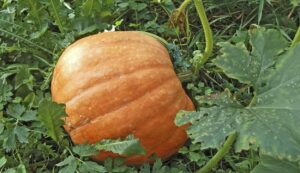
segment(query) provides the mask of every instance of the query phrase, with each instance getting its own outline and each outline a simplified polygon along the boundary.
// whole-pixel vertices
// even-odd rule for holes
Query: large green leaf
[[[267,156],[261,156],[261,161],[258,166],[257,165],[251,173],[298,173],[300,172],[300,168],[298,164],[296,163],[290,162],[286,160],[281,160],[277,159]]]
[[[284,49],[275,42],[273,38],[279,39],[278,33],[273,30],[255,30],[250,33],[252,48],[251,57],[247,49],[240,44],[234,45],[227,43],[223,43],[223,55],[215,61],[225,72],[229,76],[254,86],[255,92],[255,96],[249,106],[243,107],[231,97],[229,92],[226,92],[201,98],[207,102],[209,102],[214,106],[207,108],[201,108],[199,112],[183,113],[187,116],[179,115],[175,123],[181,125],[191,121],[192,124],[188,130],[188,133],[194,142],[202,142],[202,147],[207,148],[211,147],[215,148],[219,147],[227,136],[234,131],[238,132],[238,136],[235,147],[236,151],[248,150],[251,145],[259,148],[262,154],[279,158],[283,158],[292,161],[300,161],[300,107],[300,89],[300,45],[299,45],[280,56],[276,58],[277,54]],[[257,71],[242,71],[239,66],[248,67],[244,62],[249,62],[248,58],[261,63]],[[262,42],[267,40],[262,38],[268,38],[276,43],[262,44]],[[255,55],[265,55],[259,58],[259,61],[255,60]],[[241,51],[250,56],[239,56]],[[255,69],[255,62],[250,69]],[[227,58],[221,62],[220,58]],[[257,76],[252,78],[253,74],[257,74]],[[286,42],[281,40],[284,46]],[[262,47],[268,47],[265,51]]]
[[[235,45],[233,45],[228,42],[224,42],[220,43],[222,55],[215,59],[214,63],[218,66],[230,77],[238,80],[243,83],[250,84],[255,86],[259,83],[261,79],[265,74],[267,69],[274,64],[277,58],[278,54],[282,52],[287,46],[287,41],[283,37],[279,31],[270,29],[271,30],[266,30],[262,28],[250,31],[250,45],[252,46],[252,50],[253,51],[249,52],[246,47],[248,46],[243,43],[238,43]]]

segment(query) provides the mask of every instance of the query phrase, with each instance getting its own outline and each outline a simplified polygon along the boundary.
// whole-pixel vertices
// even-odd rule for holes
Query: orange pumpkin
[[[51,89],[53,100],[57,102],[66,104],[66,112],[68,116],[65,120],[65,129],[70,135],[72,140],[75,144],[90,143],[95,143],[103,139],[112,139],[125,137],[132,133],[138,139],[147,152],[147,155],[137,155],[128,157],[124,156],[119,156],[110,152],[101,151],[94,159],[102,160],[108,157],[126,157],[126,164],[140,164],[146,162],[151,162],[150,155],[155,154],[164,160],[176,152],[185,142],[187,138],[185,130],[186,126],[178,127],[174,124],[174,119],[177,112],[182,109],[189,110],[193,110],[194,106],[189,98],[185,93],[178,78],[175,73],[167,50],[160,42],[153,38],[140,32],[128,31],[122,32],[107,32],[86,37],[79,40],[68,47],[63,53],[58,61],[54,71]]]

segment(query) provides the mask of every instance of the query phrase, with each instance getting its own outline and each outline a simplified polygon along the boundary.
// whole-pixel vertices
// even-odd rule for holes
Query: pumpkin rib
[[[185,93],[183,97],[187,99],[181,100],[179,101],[184,101],[184,104],[182,104],[186,106],[184,107],[186,110],[190,110],[194,109],[194,107],[189,98]],[[177,132],[174,132],[170,134],[171,135],[167,137],[166,140],[162,141],[160,144],[162,145],[167,141],[171,139],[176,133]],[[177,129],[175,130],[178,130],[183,131],[179,129],[181,128],[184,128],[185,130],[186,126],[181,126]],[[152,148],[152,150],[154,150],[158,147],[156,146]],[[175,120],[175,116],[173,116],[174,121]],[[182,110],[180,109],[177,111],[175,112],[178,112],[180,110]],[[173,105],[169,105],[172,107],[173,107]],[[175,124],[172,125],[176,126]],[[150,150],[148,151],[151,151],[151,148]],[[175,114],[176,116],[176,113]]]
[[[78,125],[66,125],[68,126],[67,128],[69,129],[68,132],[72,132],[72,131],[85,125],[85,124],[92,123],[93,123],[93,121],[97,118],[99,118],[105,116],[105,114],[115,111],[116,111],[129,104],[136,99],[138,99],[138,98],[143,96],[147,93],[144,94],[139,96],[138,97],[126,102],[123,102],[122,105],[113,109],[108,112],[102,114],[98,114],[98,116],[94,116],[96,117],[80,120],[84,122]],[[150,92],[155,89],[155,87],[149,90],[147,91]],[[166,81],[171,80],[171,78],[166,80],[163,82],[168,82]]]
[[[74,142],[79,143],[89,142],[93,143],[99,140],[107,138],[114,138],[125,137],[129,134],[135,129],[135,126],[140,120],[145,121],[149,120],[145,118],[145,114],[152,113],[148,111],[147,106],[143,105],[135,109],[136,105],[136,103],[140,103],[144,99],[149,98],[149,94],[137,100],[129,106],[123,108],[114,112],[109,113],[105,118],[101,117],[97,119],[94,123],[88,124],[84,128],[76,129],[76,132],[70,133],[72,138]],[[136,115],[141,115],[136,111],[136,109],[145,111],[144,115],[138,116]],[[166,102],[160,106],[162,110],[170,103]],[[166,96],[164,93],[157,97],[161,99]],[[109,124],[113,127],[119,127],[117,128],[112,128],[106,129],[106,128]],[[91,132],[98,131],[102,129],[105,129],[100,132],[102,133],[89,133]],[[124,119],[122,118],[126,118],[126,122],[124,125]],[[166,86],[170,87],[172,83]],[[179,90],[171,92],[175,93]],[[123,116],[125,112],[126,117]],[[171,100],[175,97],[173,97],[169,100]],[[87,138],[90,141],[86,141]],[[151,105],[154,103],[150,103]],[[155,102],[154,100],[151,101]],[[74,133],[79,132],[81,133]],[[148,101],[150,100],[145,100]]]
[[[106,32],[94,35],[88,36],[79,40],[75,42],[73,46],[74,46],[87,40],[93,44],[95,44],[95,42],[91,39],[95,39],[98,44],[101,43],[105,45],[106,44],[115,44],[121,42],[125,42],[126,44],[134,42],[139,44],[140,45],[145,44],[150,45],[159,49],[163,48],[162,47],[160,42],[156,39],[143,33],[134,31],[128,31],[124,32],[122,31],[118,31],[117,36],[112,37],[109,32]],[[165,47],[166,52],[168,52],[166,48]],[[120,40],[120,36],[122,36],[121,38]],[[139,36],[136,35],[138,34]],[[125,40],[124,38],[125,36]],[[116,40],[117,38],[117,42]]]
[[[146,44],[151,47],[154,48],[161,53],[167,55],[169,55],[167,50],[162,50],[161,47],[159,47],[155,45],[150,43],[146,43],[142,41],[135,40],[134,42],[129,42],[126,40],[122,40],[118,41],[103,43],[96,43],[92,45],[95,46],[102,48],[100,46],[110,47],[110,46],[115,47],[119,47],[120,46],[114,44],[119,44],[123,45],[124,44],[128,45],[132,44],[134,47],[134,44],[140,45],[142,44]]]
[[[158,89],[160,89],[159,87],[163,86],[161,85],[165,85],[167,84],[174,79],[176,79],[176,76],[170,78],[166,80],[164,80],[164,82],[160,85],[158,85],[152,89],[147,92],[146,92],[136,99],[134,99],[131,101],[129,101],[129,102],[122,105],[116,109],[102,115],[103,116],[98,116],[93,119],[90,120],[89,123],[96,123],[94,122],[99,120],[97,119],[104,118],[106,115],[107,117],[107,114],[117,111],[130,104],[132,104],[132,102],[138,102],[141,98],[145,98],[143,97],[150,95],[148,94],[152,93]],[[68,132],[72,135],[74,133],[74,129],[75,130],[82,128],[86,125],[88,125],[86,122],[85,124],[81,126],[73,127],[74,128],[70,131]]]
[[[136,99],[137,99],[145,94],[145,92],[141,91],[140,90],[139,94],[131,96],[131,98],[127,100],[118,100],[115,102],[109,102],[111,103],[105,105],[103,109],[102,107],[100,110],[95,105],[91,105],[91,109],[87,112],[93,112],[91,111],[96,110],[102,113],[100,113],[96,115],[90,114],[85,111],[78,108],[79,107],[81,103],[80,102],[78,103],[75,101],[76,104],[71,104],[73,105],[67,104],[67,109],[66,111],[68,115],[69,113],[69,117],[67,117],[66,122],[68,129],[84,124],[85,124],[98,116],[102,116],[107,113],[115,110],[120,108],[120,106],[113,106],[116,105],[127,104],[132,101]],[[153,86],[153,84],[151,84],[151,88],[145,88],[145,91],[149,91],[154,90],[156,86]],[[165,79],[163,82],[167,80],[169,79]],[[101,103],[96,104],[99,105],[101,105]],[[87,95],[86,98],[89,99]],[[79,98],[79,99],[83,100],[82,99],[83,98]],[[68,121],[70,119],[73,121]],[[97,96],[93,97],[96,98],[97,98]],[[72,112],[76,112],[75,114]],[[87,99],[83,99],[84,100],[86,100]],[[106,108],[109,107],[108,109]]]
[[[171,136],[164,141],[161,142],[160,145],[157,146],[149,151],[149,153],[156,153],[159,158],[165,159],[176,152],[185,142],[185,140],[183,140],[180,144],[178,139],[184,138],[188,138],[187,137],[185,130],[187,127],[187,125],[185,125],[177,128]],[[141,160],[147,161],[147,157],[149,157],[149,155],[144,156],[142,155],[139,155],[135,156],[129,157],[126,159],[126,163],[129,164],[137,164],[141,162]],[[194,110],[194,106],[190,98],[186,95],[185,96],[185,110]],[[177,144],[178,145],[173,145],[173,144]]]
[[[155,154],[155,155],[164,160],[176,152],[185,142],[187,137],[185,133],[185,131],[182,127],[178,127],[174,132],[172,136],[171,136],[160,144],[161,145],[158,145],[150,151],[149,150],[149,154],[145,155],[139,155],[128,157],[126,159],[126,164],[134,165],[143,162],[152,162],[152,163],[156,160],[149,160],[151,159],[150,157]],[[112,153],[111,156],[113,156],[116,154]],[[117,156],[118,155],[114,156],[117,157]],[[105,158],[100,158],[103,159]]]
[[[94,108],[97,108],[98,113],[102,114],[109,111],[105,111],[109,105],[113,107],[117,104],[121,104],[137,98],[139,97],[148,90],[150,90],[157,86],[156,82],[157,83],[162,83],[169,78],[177,77],[174,73],[167,69],[163,69],[152,71],[152,69],[148,69],[137,73],[133,73],[125,76],[121,78],[117,78],[114,80],[112,80],[108,83],[104,83],[92,86],[87,92],[87,90],[78,97],[71,101],[66,104],[67,108],[66,110],[68,114],[73,114],[75,111],[78,117],[80,113],[81,114],[87,116],[94,116],[89,114],[90,110],[94,110]],[[108,93],[115,93],[118,99],[100,99],[111,95]],[[140,78],[144,79],[145,76],[151,79],[141,83]],[[95,102],[93,98],[98,98],[99,101]],[[80,109],[79,106],[83,106],[85,109]],[[78,119],[72,115],[72,119]],[[123,100],[122,97],[128,98]],[[98,105],[102,105],[100,109]],[[111,84],[114,87],[110,87]],[[88,105],[88,109],[85,108]],[[100,92],[97,90],[100,89]],[[135,92],[131,91],[135,90]],[[128,82],[128,84],[125,83]]]
[[[131,75],[132,74],[140,72],[140,71],[153,69],[153,70],[161,68],[166,68],[164,69],[172,70],[169,65],[163,64],[147,64],[144,66],[139,66],[139,67],[135,69],[113,74],[112,75],[106,74],[102,77],[102,76],[98,79],[93,82],[95,83],[88,83],[88,87],[83,87],[79,89],[76,90],[78,91],[73,93],[73,97],[71,97],[66,100],[60,103],[67,103],[71,101],[73,99],[78,96],[78,93],[80,93],[79,96],[82,92],[81,90],[87,90],[95,85],[101,84],[98,82],[105,83],[110,82],[110,81],[115,79],[121,76]],[[55,101],[57,101],[57,95],[58,97],[61,93],[59,91],[57,92],[52,96]],[[91,81],[91,79],[86,78],[85,80],[87,81]],[[56,85],[53,81],[52,86]],[[60,90],[62,93],[64,89],[60,89]],[[174,73],[173,71],[174,75],[177,75]],[[68,84],[64,84],[65,86]],[[72,82],[72,80],[69,81]],[[82,91],[84,92],[86,91]],[[80,74],[79,75],[80,77]],[[105,77],[107,78],[104,78]]]
[[[164,123],[164,126],[155,128],[150,131],[149,132],[149,128],[153,127],[157,124],[162,124],[163,122],[167,122],[167,120],[176,118],[173,116],[179,111],[181,106],[186,104],[185,103],[185,99],[181,98],[185,97],[184,93],[179,93],[175,98],[170,100],[169,106],[166,108],[161,108],[164,110],[161,113],[162,116],[154,116],[158,114],[157,113],[153,113],[152,115],[147,118],[152,120],[136,126],[135,132],[133,133],[135,137],[139,138],[153,140],[151,139],[156,137],[156,138],[154,142],[157,144],[149,144],[149,142],[147,142],[147,146],[151,146],[151,148],[146,149],[150,151],[158,145],[159,145],[173,135],[174,131],[171,130],[176,129],[176,127],[174,123]],[[159,141],[157,135],[158,137],[163,130],[164,134],[164,140]],[[142,141],[143,146],[146,146],[144,141]],[[177,101],[172,101],[175,100]]]
[[[172,133],[173,134],[163,141],[161,141],[160,145],[158,145],[150,150],[147,151],[149,152],[145,155],[141,155],[131,156],[126,158],[126,156],[121,156],[114,153],[105,151],[101,151],[99,155],[93,156],[93,159],[99,160],[103,160],[108,157],[112,157],[114,158],[118,157],[122,157],[126,159],[126,164],[134,165],[143,162],[152,162],[155,160],[149,160],[151,155],[155,154],[162,159],[165,159],[176,152],[185,142],[187,140],[177,140],[180,139],[186,139],[187,137],[185,130],[188,126],[180,126]],[[187,98],[186,110],[193,110],[194,108],[193,104],[189,98]],[[168,150],[170,151],[166,151],[166,149]]]
[[[166,70],[172,70],[168,67],[170,66],[160,66],[154,67],[156,66],[152,67],[154,66],[147,68],[146,67],[142,67],[136,70],[136,69],[127,73],[120,74],[116,74],[112,76],[109,78],[104,79],[101,81],[102,80],[96,81],[90,85],[90,87],[80,89],[85,91],[80,92],[80,94],[78,94],[66,101],[63,103],[67,104],[73,100],[79,97],[84,94],[84,93],[89,91],[89,89],[95,87],[104,83],[107,83],[112,81],[110,80],[115,80],[119,78],[121,76],[132,75],[130,74],[139,73],[140,71],[156,69],[161,68],[159,69],[164,68],[166,68]]]

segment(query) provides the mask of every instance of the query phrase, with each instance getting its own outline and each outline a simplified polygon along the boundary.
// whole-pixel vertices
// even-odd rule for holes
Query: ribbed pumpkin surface
[[[131,134],[140,139],[141,143],[147,152],[147,155],[126,157],[127,164],[138,164],[149,161],[148,157],[155,153],[158,156],[165,159],[176,152],[184,143],[187,139],[184,127],[177,128],[174,123],[174,118],[177,112],[182,109],[189,110],[194,109],[193,104],[185,93],[174,71],[173,66],[166,48],[155,39],[140,32],[126,31],[128,32],[108,32],[94,35],[83,38],[70,45],[63,53],[58,62],[55,68],[51,87],[53,100],[59,103],[65,103],[68,116],[66,120],[65,128],[70,135],[73,142],[77,144],[86,143],[94,143],[104,139],[125,137]],[[117,157],[117,155],[109,152],[100,152],[96,159],[102,160],[109,156]]]

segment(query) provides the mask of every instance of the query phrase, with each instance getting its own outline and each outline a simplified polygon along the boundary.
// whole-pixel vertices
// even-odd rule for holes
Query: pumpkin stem
[[[224,144],[218,151],[206,164],[206,165],[197,171],[195,172],[198,173],[208,173],[212,171],[210,170],[218,164],[218,163],[225,155],[229,150],[231,146],[234,142],[236,138],[236,133],[232,133],[234,134],[229,135]]]
[[[292,42],[291,47],[293,47],[298,43],[300,42],[300,27],[298,27],[298,29],[294,38]]]
[[[199,71],[203,65],[208,59],[211,55],[213,50],[213,37],[211,28],[206,15],[202,0],[194,0],[194,3],[199,17],[204,31],[205,36],[206,46],[203,54],[199,61],[196,64],[194,68],[194,74],[198,75]]]

